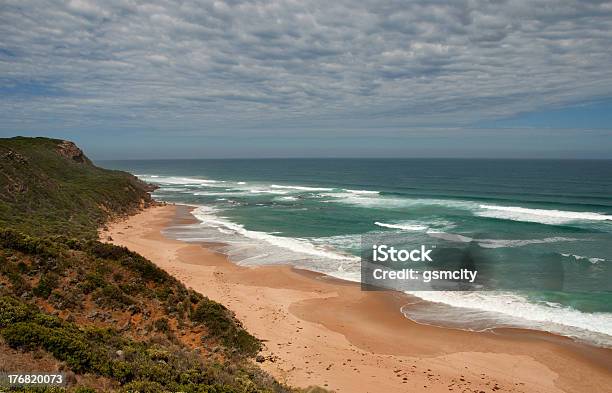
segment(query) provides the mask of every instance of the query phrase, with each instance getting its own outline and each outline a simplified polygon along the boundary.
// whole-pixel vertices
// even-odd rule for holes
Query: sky
[[[524,0],[507,1],[453,0],[403,1],[392,0],[184,1],[157,0],[53,1],[1,0],[0,5],[0,136],[43,135],[76,141],[93,159],[280,157],[461,157],[612,158],[612,1]]]

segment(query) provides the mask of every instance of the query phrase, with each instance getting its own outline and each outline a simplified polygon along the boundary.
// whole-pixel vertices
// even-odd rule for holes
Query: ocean
[[[554,269],[562,269],[570,281],[580,283],[579,290],[541,290],[537,287],[512,290],[503,285],[496,291],[412,291],[417,300],[402,309],[406,317],[421,323],[476,330],[504,327],[522,327],[553,332],[605,347],[612,346],[612,161],[598,160],[405,159],[230,159],[224,160],[180,160],[102,161],[97,164],[104,167],[129,171],[143,180],[161,186],[153,195],[158,200],[199,206],[194,212],[199,224],[167,229],[168,236],[192,242],[224,242],[220,249],[240,265],[288,264],[352,281],[360,281],[360,257],[363,237],[392,234],[410,239],[444,238],[452,242],[468,243],[489,253],[499,274],[498,282],[528,282],[531,272],[521,266],[537,264],[546,256],[561,261]]]

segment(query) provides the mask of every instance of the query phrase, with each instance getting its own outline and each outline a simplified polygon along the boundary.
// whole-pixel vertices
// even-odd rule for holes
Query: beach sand
[[[421,392],[612,392],[612,350],[591,347],[557,335],[518,329],[501,329],[479,333],[421,325],[406,319],[399,309],[411,300],[401,293],[364,291],[356,284],[285,266],[271,266],[248,268],[235,265],[224,256],[200,244],[190,244],[165,237],[161,232],[167,226],[194,223],[189,207],[167,205],[150,208],[123,221],[108,225],[108,230],[101,232],[100,239],[124,246],[143,255],[193,289],[230,308],[252,334],[263,340],[266,348],[262,354],[268,359],[260,366],[282,382],[298,387],[317,385],[337,392],[364,393]]]

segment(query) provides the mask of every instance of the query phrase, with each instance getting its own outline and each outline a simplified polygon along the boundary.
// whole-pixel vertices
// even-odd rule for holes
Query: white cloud
[[[103,124],[118,128],[137,125],[195,130],[218,124],[243,128],[262,123],[280,126],[288,121],[326,122],[404,127],[464,125],[486,119],[507,116],[520,112],[611,96],[612,88],[612,7],[610,2],[548,0],[500,2],[479,1],[305,1],[151,1],[48,1],[4,0],[0,7],[0,108],[3,129],[40,128],[47,124],[86,126]]]

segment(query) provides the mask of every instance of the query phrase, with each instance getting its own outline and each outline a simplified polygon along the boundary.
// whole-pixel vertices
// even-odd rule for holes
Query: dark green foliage
[[[227,308],[185,287],[144,258],[123,248],[91,241],[86,243],[69,241],[63,238],[46,238],[28,237],[11,230],[5,230],[5,238],[14,239],[10,242],[11,248],[0,248],[0,280],[4,278],[8,284],[4,289],[16,295],[20,287],[28,287],[30,281],[34,283],[27,293],[36,294],[59,309],[72,309],[78,312],[85,299],[90,299],[97,307],[98,315],[115,310],[133,315],[147,312],[149,306],[167,314],[150,321],[151,334],[157,334],[155,343],[135,342],[123,336],[121,332],[105,328],[83,327],[56,317],[43,314],[37,309],[12,296],[0,298],[0,330],[5,343],[16,348],[32,351],[43,349],[78,373],[91,373],[111,379],[127,386],[147,388],[162,386],[165,390],[225,392],[281,392],[285,390],[244,361],[244,357],[256,354],[260,347],[260,342],[246,331]],[[171,319],[175,319],[179,327],[203,325],[207,331],[205,346],[222,345],[222,352],[233,365],[204,363],[201,358],[178,343]],[[45,252],[46,246],[58,250],[55,257],[42,258],[39,254]],[[122,357],[116,355],[116,351],[122,351]],[[126,264],[126,260],[139,262]]]
[[[97,241],[90,241],[87,246],[87,252],[96,258],[110,259],[118,261],[124,266],[132,270],[139,272],[142,277],[147,280],[151,280],[160,283],[169,280],[170,276],[164,271],[140,255],[131,251],[125,247],[122,247],[106,243],[102,243]]]
[[[112,284],[105,284],[101,287],[94,291],[92,297],[96,302],[100,306],[111,308],[123,308],[123,306],[127,306],[133,304],[134,300],[130,297],[125,294],[120,288]]]
[[[0,329],[14,324],[20,322],[28,320],[32,314],[34,309],[33,307],[12,297],[2,296],[4,297],[0,297]]]
[[[75,310],[81,308],[83,305],[83,301],[85,297],[78,287],[73,287],[60,290],[56,290],[52,292],[49,298],[49,302],[57,309],[61,310],[70,309]]]
[[[218,303],[211,301],[207,298],[204,298],[197,306],[192,314],[191,318],[194,322],[204,323],[212,335],[221,335],[230,328],[232,323],[231,317],[229,314],[229,310],[222,305]]]
[[[207,327],[210,335],[220,337],[225,344],[234,347],[237,351],[252,356],[261,350],[261,342],[245,331],[232,315],[231,311],[222,305],[207,298],[203,298],[199,303],[191,315],[191,319],[195,322],[202,323]]]
[[[13,291],[16,295],[20,295],[30,292],[31,288],[30,284],[24,279],[22,275],[17,272],[16,273],[15,269],[8,270],[5,273],[8,279],[12,286]]]
[[[162,385],[156,382],[146,381],[134,381],[129,383],[124,386],[124,392],[154,393],[160,392],[164,390]]]
[[[92,240],[85,243],[72,242],[64,238],[41,238],[26,236],[12,230],[3,230],[6,247],[28,253],[40,270],[44,270],[32,292],[37,296],[49,300],[60,309],[73,308],[81,305],[83,296],[90,295],[92,300],[100,307],[112,310],[123,310],[130,306],[136,311],[141,309],[136,298],[140,296],[151,297],[161,301],[166,312],[181,318],[189,317],[192,321],[205,326],[210,338],[217,338],[233,353],[250,356],[255,355],[260,349],[260,342],[243,329],[230,310],[193,291],[188,290],[172,277],[143,257],[125,248]],[[17,295],[31,290],[25,280],[19,270],[29,270],[29,266],[19,268],[15,262],[1,265],[12,284],[12,289]],[[52,290],[58,287],[59,271],[69,271],[84,272],[77,284],[56,292]],[[55,250],[54,257],[38,258],[40,254],[48,255],[50,249]],[[121,276],[122,282],[115,283],[113,277]],[[157,331],[168,332],[160,326],[153,326]],[[118,274],[121,268],[125,273]]]
[[[164,318],[160,318],[154,322],[154,326],[155,330],[166,333],[170,331],[170,328],[168,319]]]
[[[44,138],[16,138],[0,138],[0,226],[11,227],[36,235],[61,234],[77,237],[96,238],[97,227],[112,215],[129,213],[138,208],[141,202],[147,203],[151,200],[147,192],[151,188],[128,173],[103,169],[93,165],[75,145],[60,140]]]
[[[14,324],[3,329],[2,336],[11,347],[29,350],[34,350],[38,348],[43,348],[54,355],[54,357],[67,363],[71,369],[77,372],[81,372],[92,371],[104,374],[108,373],[109,364],[107,358],[102,351],[98,351],[94,352],[93,349],[83,337],[83,333],[71,326],[65,327],[59,324],[55,327],[53,323],[46,324],[52,326],[47,326],[43,323],[34,322],[22,322]]]
[[[33,290],[34,294],[45,299],[49,297],[53,289],[55,289],[58,285],[58,276],[52,273],[48,273],[41,276],[38,284]]]
[[[103,287],[107,283],[102,275],[95,273],[91,273],[86,275],[83,281],[80,283],[83,293],[88,294],[99,288]]]
[[[247,363],[239,362],[230,367],[220,364],[206,364],[194,353],[176,344],[166,343],[162,344],[139,342],[124,338],[114,329],[92,327],[82,328],[59,318],[43,314],[38,309],[12,297],[0,297],[0,332],[5,342],[12,347],[24,350],[35,350],[41,348],[51,353],[57,359],[63,361],[74,371],[80,373],[90,373],[110,378],[123,385],[122,390],[159,392],[164,391],[213,392],[290,392],[276,383],[268,381],[260,372]],[[168,328],[168,321],[160,318],[155,325],[164,328]]]
[[[92,388],[86,387],[77,387],[74,391],[74,393],[96,393],[96,390]]]
[[[32,237],[18,231],[2,228],[0,228],[0,246],[10,249],[27,253],[45,258],[50,258],[57,257],[63,248],[61,243],[55,242],[47,238]]]

